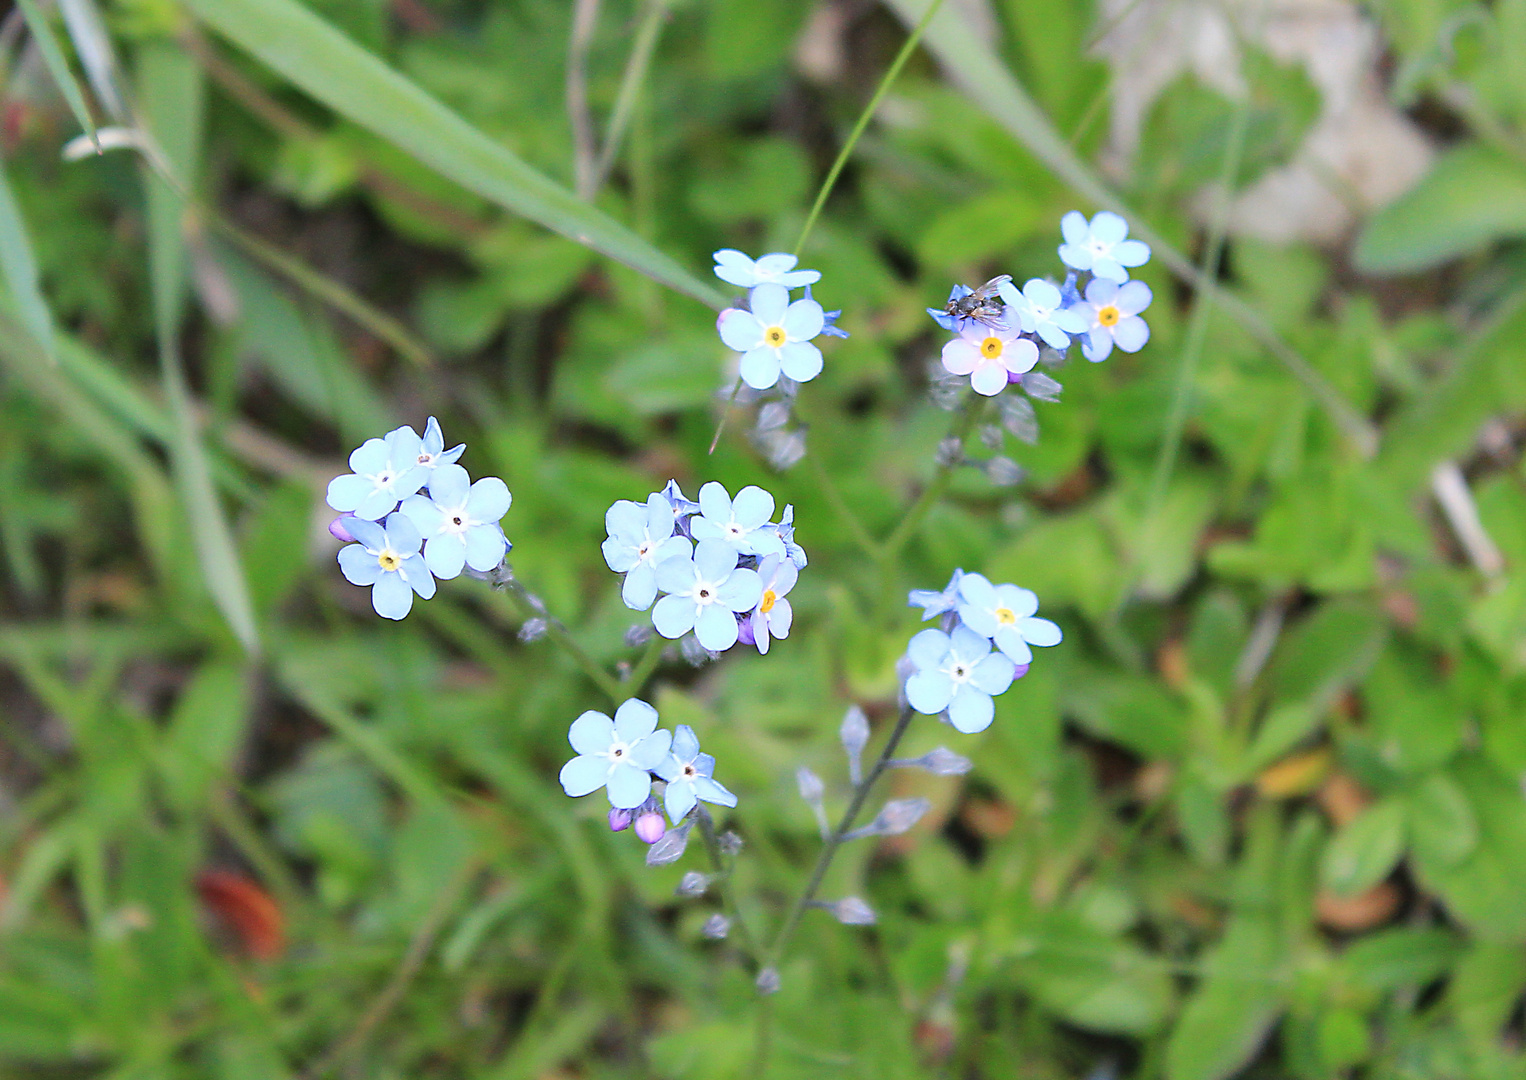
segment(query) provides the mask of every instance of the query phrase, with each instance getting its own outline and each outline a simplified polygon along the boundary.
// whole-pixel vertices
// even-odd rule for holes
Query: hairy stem
[[[724,859],[711,815],[703,804],[698,804],[695,814],[711,865],[716,874],[715,881],[721,897],[724,910],[751,967],[755,973],[759,963],[759,951],[755,940],[742,918],[737,899],[731,868]]]
[[[660,663],[663,650],[668,641],[654,631],[639,661],[626,678],[623,685],[629,696],[634,697],[639,695],[647,682],[655,672]]]
[[[630,696],[623,685],[601,666],[574,640],[564,624],[546,612],[543,604],[536,598],[515,578],[505,585],[505,590],[514,602],[518,614],[525,619],[536,617],[545,619],[548,635],[609,698],[617,705]]]
[[[879,558],[882,565],[890,563],[920,526],[923,520],[947,488],[958,460],[941,460],[931,480],[880,549]],[[957,440],[961,449],[985,412],[990,399],[972,394],[951,427],[949,439]]]

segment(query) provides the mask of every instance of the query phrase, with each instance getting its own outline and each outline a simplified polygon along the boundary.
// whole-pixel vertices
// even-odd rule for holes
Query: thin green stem
[[[524,618],[540,617],[546,621],[548,635],[616,705],[630,697],[623,685],[604,669],[574,640],[564,624],[546,612],[543,604],[528,591],[518,579],[506,583],[505,590],[514,602],[520,616]]]
[[[696,817],[708,856],[716,875],[715,880],[727,916],[750,965],[756,970],[759,963],[759,952],[756,942],[742,917],[736,896],[732,868],[727,863],[721,850],[712,817],[704,805],[697,806]]]
[[[947,454],[939,463],[931,480],[881,547],[879,557],[882,564],[888,564],[898,555],[900,550],[920,526],[923,520],[947,488],[958,460]],[[961,449],[985,412],[990,399],[972,394],[952,426],[948,438],[957,441]]]
[[[909,705],[903,705],[895,726],[875,763],[855,790],[851,801],[837,827],[826,840],[804,889],[791,906],[762,963],[762,970],[777,969],[805,911],[809,908],[846,836],[852,829],[875,783],[888,767],[915,714]],[[771,1041],[772,1011],[766,998],[758,1009],[752,1076],[764,1076]]]
[[[640,660],[623,682],[623,687],[631,697],[638,696],[659,666],[666,640],[654,632]]]
[[[803,248],[827,200],[858,141],[893,83],[919,43],[926,28],[942,5],[943,0],[933,0],[901,48],[852,130],[827,175],[792,250],[797,256]]]
[[[625,67],[616,100],[607,125],[604,141],[593,169],[591,186],[595,195],[607,178],[617,156],[668,13],[672,0],[648,0]]]
[[[713,455],[739,393],[742,385],[742,380],[739,375],[735,382],[725,405],[719,422],[707,451],[707,455]]]

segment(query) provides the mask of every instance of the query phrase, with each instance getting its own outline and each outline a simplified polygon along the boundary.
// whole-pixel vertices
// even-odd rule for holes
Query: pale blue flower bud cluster
[[[663,491],[650,494],[644,504],[620,499],[607,510],[603,554],[609,569],[625,575],[621,597],[631,610],[652,610],[653,626],[664,638],[679,639],[692,632],[703,649],[721,653],[741,641],[766,654],[772,638],[787,638],[792,622],[792,609],[787,598],[808,558],[794,540],[793,506],[786,506],[779,522],[770,521],[776,505],[773,495],[755,486],[744,487],[733,499],[722,484],[712,481],[700,488],[698,502],[686,499],[676,481],[670,481]]]
[[[383,617],[400,621],[411,611],[414,593],[425,600],[435,595],[435,579],[447,580],[459,576],[466,567],[483,574],[498,568],[511,546],[499,524],[513,498],[502,479],[488,476],[472,482],[466,470],[456,463],[466,448],[463,443],[447,451],[438,421],[430,416],[422,437],[407,425],[361,444],[349,457],[351,473],[335,477],[327,487],[327,504],[344,515],[330,525],[331,534],[348,543],[337,555],[345,579],[358,586],[371,586],[373,609]]]
[[[1153,299],[1146,284],[1130,280],[1128,269],[1146,264],[1151,252],[1145,243],[1127,238],[1129,224],[1119,215],[1103,210],[1089,221],[1080,213],[1072,210],[1061,219],[1063,242],[1057,253],[1071,272],[1060,287],[1042,278],[1031,278],[1019,289],[1006,274],[977,289],[955,284],[943,309],[926,309],[939,325],[959,335],[945,344],[940,355],[944,369],[954,376],[969,376],[971,389],[984,396],[995,396],[1030,372],[1039,361],[1041,344],[1062,354],[1078,339],[1086,359],[1097,363],[1107,358],[1115,346],[1127,352],[1138,351],[1148,341],[1149,327],[1140,316]],[[1077,271],[1092,275],[1084,284],[1077,281]]]

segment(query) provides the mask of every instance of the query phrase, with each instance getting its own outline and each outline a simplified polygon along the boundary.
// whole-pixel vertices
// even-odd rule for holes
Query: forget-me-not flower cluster
[[[448,580],[461,574],[465,566],[484,573],[499,567],[511,546],[499,523],[510,507],[512,496],[502,479],[488,476],[473,483],[466,470],[457,463],[466,445],[446,449],[438,421],[430,416],[423,437],[405,425],[380,438],[368,439],[348,457],[352,472],[332,479],[327,488],[327,504],[344,515],[331,524],[329,531],[349,544],[337,553],[341,571],[352,584],[371,587],[373,608],[383,617],[402,620],[411,610],[414,594],[426,600],[435,594],[435,579]]]
[[[922,607],[925,619],[941,617],[940,627],[921,631],[912,638],[906,654],[912,671],[905,683],[906,702],[916,711],[928,715],[946,714],[949,723],[963,733],[984,731],[994,717],[994,697],[1006,691],[1014,680],[1026,673],[1033,658],[1031,646],[1054,646],[1063,639],[1058,625],[1036,616],[1039,601],[1033,592],[1010,584],[994,585],[983,575],[957,570],[944,590],[912,590],[908,606]]]
[[[1060,286],[1042,278],[1030,278],[1020,288],[1005,274],[977,290],[956,283],[943,309],[927,308],[936,323],[957,335],[941,349],[942,366],[951,376],[969,377],[971,389],[984,396],[994,396],[1035,368],[1042,345],[1062,354],[1079,339],[1085,358],[1096,363],[1106,359],[1114,347],[1131,353],[1143,347],[1150,333],[1141,315],[1153,298],[1147,284],[1130,280],[1129,270],[1146,264],[1151,251],[1142,241],[1127,239],[1128,224],[1121,216],[1104,210],[1089,220],[1073,210],[1061,220],[1064,242],[1057,251],[1070,272]],[[1091,275],[1087,281],[1077,281],[1077,271]]]
[[[817,270],[795,269],[797,257],[786,253],[772,253],[755,260],[734,249],[723,249],[714,253],[716,275],[726,282],[749,290],[747,306],[724,309],[717,318],[717,330],[725,345],[740,354],[738,372],[741,380],[754,390],[766,390],[778,384],[781,376],[796,382],[807,382],[820,374],[825,360],[814,339],[822,335],[844,337],[848,334],[835,325],[841,311],[827,312],[811,295],[811,286],[821,278]],[[803,288],[804,296],[791,300],[792,289]]]
[[[757,486],[745,487],[733,498],[722,484],[712,481],[700,488],[698,501],[688,500],[674,480],[661,491],[650,495],[645,504],[622,500],[612,505],[606,515],[607,538],[602,549],[609,569],[625,574],[621,597],[632,610],[652,609],[653,626],[664,638],[679,639],[692,632],[700,645],[712,652],[722,652],[741,641],[767,653],[771,639],[788,637],[793,613],[787,597],[808,558],[794,539],[793,506],[786,506],[779,522],[770,521],[776,505],[773,496]]]

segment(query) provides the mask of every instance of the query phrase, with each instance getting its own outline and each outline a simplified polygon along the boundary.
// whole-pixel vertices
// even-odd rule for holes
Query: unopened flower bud
[[[633,811],[627,809],[611,808],[608,815],[608,823],[612,832],[621,832],[630,827],[633,819]]]
[[[711,880],[710,876],[697,871],[690,871],[685,873],[675,891],[676,895],[683,897],[697,897],[703,895]]]
[[[766,404],[759,410],[756,421],[755,430],[759,433],[770,432],[782,427],[788,422],[790,415],[790,403],[786,401],[774,401]]]
[[[979,432],[979,438],[983,445],[992,450],[998,450],[1002,447],[1004,439],[1001,427],[993,424],[981,425]]]
[[[738,833],[729,830],[718,836],[718,843],[722,851],[729,855],[736,855],[743,849],[744,841]]]
[[[330,534],[343,543],[350,543],[355,542],[355,538],[344,525],[345,517],[339,517],[332,520],[327,527]]]
[[[652,845],[663,839],[666,832],[666,827],[664,819],[661,813],[653,812],[644,812],[637,815],[634,820],[634,831],[638,838],[648,845]]]
[[[707,918],[701,929],[701,935],[710,940],[722,940],[728,935],[731,923],[729,918],[719,913],[716,913]]]
[[[756,645],[756,639],[751,622],[751,612],[737,614],[738,630],[738,640],[740,644],[751,646]]]
[[[845,840],[878,835],[891,836],[903,834],[913,827],[931,807],[930,801],[924,798],[893,799],[885,805],[873,821],[866,825],[851,831],[844,836]]]
[[[647,624],[636,624],[627,628],[624,634],[624,644],[628,647],[637,647],[647,643],[653,635],[653,628]]]
[[[939,443],[935,453],[935,463],[940,467],[948,467],[958,464],[964,460],[964,454],[962,442],[956,438],[950,437],[944,439]]]
[[[859,897],[846,897],[832,905],[831,910],[837,920],[845,925],[873,925],[877,920],[875,912]]]
[[[779,991],[781,979],[777,969],[771,966],[761,969],[755,980],[755,986],[759,993],[765,995],[770,995]]]
[[[846,712],[840,728],[840,739],[848,760],[850,780],[856,786],[862,781],[861,757],[870,735],[870,729],[867,717],[863,710],[856,704],[850,706]]]
[[[1025,474],[1023,468],[1011,459],[1004,456],[994,456],[985,463],[985,474],[992,484],[1000,487],[1011,486],[1021,481]]]
[[[518,633],[518,640],[523,643],[530,643],[538,640],[546,635],[548,628],[548,619],[541,617],[532,617],[523,623]]]

